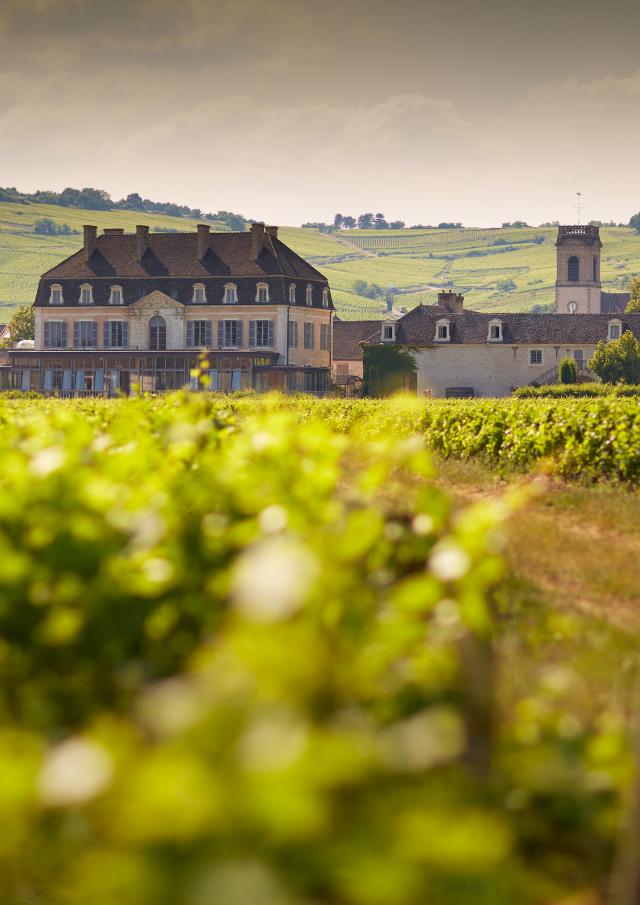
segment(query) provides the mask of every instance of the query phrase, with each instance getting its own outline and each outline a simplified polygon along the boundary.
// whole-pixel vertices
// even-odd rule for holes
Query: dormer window
[[[313,289],[312,285],[307,285],[306,290],[305,301],[307,306],[312,306],[313,302]]]
[[[384,323],[382,327],[382,342],[394,342],[396,337],[395,336],[395,324],[391,323]]]
[[[203,304],[207,302],[206,294],[206,290],[204,284],[194,284],[193,289],[193,293],[192,302],[195,304]]]
[[[499,319],[494,319],[489,322],[487,340],[489,342],[503,342],[502,323]]]
[[[622,325],[621,321],[617,319],[614,319],[608,322],[608,341],[615,340],[620,338],[622,334]]]
[[[123,305],[123,292],[121,286],[112,286],[110,292],[109,305]]]
[[[289,287],[289,304],[294,305],[296,304],[296,285],[292,283]]]
[[[80,289],[80,294],[79,303],[82,305],[93,305],[93,293],[92,288],[90,284],[83,284]]]
[[[329,290],[326,286],[323,290],[322,295],[322,305],[325,309],[329,307]]]
[[[223,300],[224,304],[235,304],[238,302],[237,289],[237,285],[229,283],[224,286],[224,293]]]
[[[53,284],[50,289],[50,294],[49,305],[63,305],[64,303],[62,286],[58,284]]]
[[[450,322],[444,318],[436,322],[436,330],[434,338],[436,342],[450,342]]]
[[[265,283],[258,283],[256,289],[256,296],[255,300],[259,303],[269,303],[269,286]]]

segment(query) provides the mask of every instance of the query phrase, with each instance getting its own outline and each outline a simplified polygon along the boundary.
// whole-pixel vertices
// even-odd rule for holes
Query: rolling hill
[[[435,302],[438,288],[453,288],[464,293],[468,307],[488,311],[527,311],[534,305],[553,302],[555,275],[555,228],[349,231],[328,235],[313,229],[285,227],[281,229],[281,238],[328,277],[339,316],[344,319],[383,318],[387,309],[384,298],[371,299],[355,292],[355,282],[378,285],[384,293],[393,290],[395,311]],[[49,205],[0,203],[0,320],[5,320],[12,307],[33,300],[39,275],[82,245],[82,225],[90,221],[101,229],[118,226],[133,231],[137,222],[147,222],[152,230],[195,230],[195,221],[165,216],[123,211],[101,212]],[[623,290],[632,276],[640,274],[640,235],[630,228],[603,228],[602,287],[610,291]],[[34,232],[36,221],[47,218],[74,231],[68,235],[41,235]],[[223,223],[212,228],[225,229]]]

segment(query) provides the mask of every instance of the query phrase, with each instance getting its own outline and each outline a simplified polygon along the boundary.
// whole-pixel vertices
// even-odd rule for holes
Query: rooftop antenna
[[[577,198],[577,203],[576,207],[577,211],[577,225],[581,225],[582,201],[582,192],[576,192]]]

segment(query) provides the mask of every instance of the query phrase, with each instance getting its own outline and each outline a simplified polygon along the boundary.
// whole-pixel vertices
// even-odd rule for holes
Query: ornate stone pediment
[[[154,291],[132,303],[129,308],[132,315],[144,316],[167,315],[177,317],[184,317],[185,311],[185,306],[160,290],[154,290]]]

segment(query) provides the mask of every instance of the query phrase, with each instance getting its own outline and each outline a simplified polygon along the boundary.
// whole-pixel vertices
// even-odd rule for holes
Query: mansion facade
[[[138,226],[135,235],[108,228],[100,237],[95,226],[84,226],[84,248],[43,275],[34,301],[35,339],[9,351],[11,387],[67,396],[155,391],[202,385],[221,392],[247,389],[324,394],[330,385],[333,307],[328,280],[278,238],[278,228],[254,223],[248,233],[211,233],[208,225],[198,225],[197,233],[151,233],[147,226]],[[207,380],[194,375],[198,370]]]

